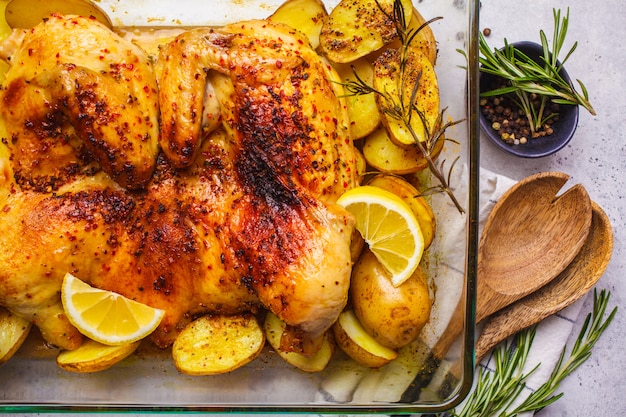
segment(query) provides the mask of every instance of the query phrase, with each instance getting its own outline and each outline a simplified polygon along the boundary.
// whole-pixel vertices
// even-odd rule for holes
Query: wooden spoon
[[[518,182],[505,193],[494,206],[485,224],[479,244],[477,274],[476,324],[481,322],[484,318],[537,290],[552,280],[570,264],[583,245],[589,233],[592,217],[592,204],[587,192],[581,184],[576,184],[560,195],[556,196],[570,177],[566,174],[558,172],[546,172],[530,176]],[[433,348],[434,357],[443,358],[463,329],[464,305],[460,303],[442,336]]]
[[[576,184],[559,196],[557,195],[569,178],[567,174],[555,172],[547,172],[534,175],[519,182],[504,194],[494,207],[487,220],[479,242],[476,321],[480,322],[485,317],[540,288],[553,279],[570,264],[585,242],[591,226],[592,212],[591,201],[582,184]]]
[[[583,246],[572,262],[559,276],[543,287],[522,299],[504,308],[486,319],[476,345],[476,364],[480,362],[490,350],[504,340],[520,331],[532,326],[572,304],[583,296],[594,286],[605,271],[611,258],[613,246],[613,233],[609,219],[600,206],[592,201],[592,223],[589,235]],[[457,361],[450,368],[438,393],[443,398],[448,397],[452,388],[456,386],[461,374],[461,361]]]
[[[478,262],[476,322],[479,322],[491,314],[534,292],[554,279],[569,265],[580,251],[590,233],[592,218],[592,203],[585,189],[579,184],[572,187],[561,195],[557,195],[569,178],[565,173],[547,172],[530,176],[511,187],[497,202],[486,221],[479,244]],[[433,348],[423,367],[411,385],[405,391],[401,399],[408,400],[416,398],[424,387],[428,385],[442,360],[461,332],[465,323],[465,303],[460,302],[441,337]],[[460,362],[451,371],[453,377],[460,374]],[[445,384],[449,389],[456,385]]]
[[[609,219],[600,206],[592,201],[592,222],[589,235],[580,251],[564,271],[548,284],[533,293],[503,309],[486,319],[479,338],[476,344],[476,357],[478,362],[495,346],[508,337],[543,320],[570,305],[579,299],[591,289],[606,270],[612,254],[613,244],[613,233]]]

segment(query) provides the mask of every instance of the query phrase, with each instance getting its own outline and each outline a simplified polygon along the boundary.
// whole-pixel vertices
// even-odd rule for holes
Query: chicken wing
[[[237,179],[245,197],[239,202],[238,217],[229,222],[232,232],[231,244],[243,254],[251,273],[251,284],[263,304],[292,326],[297,326],[312,334],[318,334],[326,330],[345,305],[351,267],[349,245],[353,223],[345,211],[332,204],[343,193],[355,184],[354,157],[345,104],[337,97],[343,94],[333,70],[312,49],[303,35],[289,27],[259,19],[229,25],[218,30],[201,29],[183,34],[160,52],[160,101],[163,109],[162,122],[168,134],[163,136],[163,148],[179,151],[181,157],[186,157],[184,143],[189,131],[200,132],[201,119],[188,114],[202,114],[200,92],[205,91],[204,84],[211,81],[221,106],[224,128],[232,135],[236,151],[234,158]],[[183,68],[189,83],[172,83],[170,76]],[[190,97],[184,112],[169,112],[173,108],[182,108],[176,101],[181,95]],[[204,59],[196,59],[200,44],[205,50]],[[210,71],[226,74],[226,78],[210,77]]]
[[[197,145],[186,138],[198,138],[202,121],[202,97],[207,79],[216,90],[216,99],[221,102],[223,127],[233,135],[241,148],[246,150],[240,156],[241,174],[266,180],[268,173],[283,182],[280,188],[298,188],[315,198],[325,201],[334,201],[355,183],[354,152],[349,134],[347,109],[344,101],[338,98],[344,94],[338,75],[311,47],[304,35],[287,26],[260,20],[254,20],[228,25],[218,30],[200,29],[185,33],[161,50],[158,65],[162,68],[159,82],[163,129],[162,148],[171,152],[168,156],[175,160],[183,160]],[[179,80],[182,75],[186,83],[172,81],[172,74]],[[205,50],[202,60],[198,58],[200,48]],[[257,171],[263,165],[268,172]],[[212,70],[227,77],[211,74]]]

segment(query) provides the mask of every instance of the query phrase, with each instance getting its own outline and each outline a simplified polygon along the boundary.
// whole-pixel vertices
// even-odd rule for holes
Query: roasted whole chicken
[[[288,27],[263,21],[247,21],[216,29],[195,29],[183,33],[162,48],[155,64],[144,51],[93,20],[74,16],[55,15],[28,32],[15,32],[0,49],[10,66],[0,92],[3,148],[0,163],[0,304],[33,322],[48,342],[68,350],[80,345],[82,337],[64,315],[59,290],[66,271],[97,287],[110,290],[166,311],[165,317],[151,338],[160,347],[171,345],[182,326],[200,314],[271,310],[296,331],[311,339],[329,328],[346,304],[351,270],[350,243],[354,227],[354,218],[333,202],[355,183],[355,162],[341,86],[331,81],[337,76],[310,47],[306,39]]]

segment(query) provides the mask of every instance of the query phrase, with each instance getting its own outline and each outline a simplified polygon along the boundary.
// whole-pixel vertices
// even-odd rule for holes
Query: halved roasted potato
[[[414,173],[422,170],[428,167],[428,162],[421,150],[418,148],[416,144],[410,147],[404,146],[400,146],[391,140],[386,128],[381,126],[376,130],[365,138],[363,146],[363,155],[368,164],[381,172],[402,175]],[[430,156],[433,161],[437,159],[443,148],[444,138],[440,137],[434,144],[430,152]]]
[[[377,104],[375,95],[371,93],[367,94],[351,94],[346,90],[346,101],[350,122],[350,131],[353,141],[362,138],[373,132],[380,123],[381,119],[381,115]],[[360,58],[348,64],[333,64],[343,84],[363,82],[370,86],[373,84],[374,72],[371,63],[364,58]]]
[[[4,307],[0,306],[0,366],[8,361],[19,349],[27,337],[32,326],[29,321],[12,313]]]
[[[440,103],[437,77],[433,66],[427,57],[417,50],[410,49],[407,51],[406,64],[403,68],[400,63],[401,55],[399,50],[388,49],[379,56],[374,63],[374,77],[373,88],[385,95],[377,95],[378,104],[383,116],[383,123],[386,127],[392,141],[400,146],[415,146],[416,141],[426,142],[435,130],[439,119],[439,107]],[[410,119],[410,129],[406,124]]]
[[[81,373],[91,373],[105,370],[110,368],[127,357],[135,351],[141,342],[137,341],[129,344],[113,346],[103,344],[89,339],[85,339],[81,346],[74,350],[67,350],[60,352],[56,359],[57,365],[61,368],[67,371]]]
[[[324,24],[320,36],[320,45],[323,51],[330,60],[339,63],[351,62],[381,48],[386,44],[394,40],[397,36],[396,26],[393,21],[395,0],[342,0],[331,12],[328,19]],[[411,17],[413,6],[411,0],[401,0],[402,8],[407,22]]]
[[[437,53],[437,48],[436,39],[433,31],[430,25],[424,25],[427,21],[418,10],[414,8],[409,25],[409,30],[420,30],[408,46],[419,51],[428,58],[432,65],[436,65]]]
[[[248,313],[239,315],[205,315],[188,324],[178,336],[173,344],[172,351],[175,366],[180,372],[191,375],[211,375],[224,373],[232,371],[254,360],[261,352],[265,342],[265,335],[256,318]]]
[[[323,23],[328,19],[328,14],[322,1],[318,0],[286,0],[272,15],[268,17],[268,20],[275,22],[283,23],[298,30],[306,35],[315,50],[320,44],[320,34]]]
[[[276,351],[281,358],[291,365],[306,372],[320,372],[326,367],[332,357],[334,349],[334,345],[329,332],[325,333],[321,342],[321,346],[315,354],[309,356],[296,352],[287,352],[281,349],[281,340],[286,324],[281,319],[269,311],[265,317],[264,328],[266,339],[274,350]]]
[[[357,362],[368,367],[377,368],[385,365],[396,358],[399,354],[394,350],[382,345],[365,330],[352,310],[346,310],[340,314],[338,319],[333,326],[333,331],[337,345],[349,356]]]
[[[415,215],[421,228],[424,240],[424,248],[427,249],[433,241],[436,228],[436,221],[435,216],[430,206],[424,197],[420,196],[419,191],[410,183],[399,176],[386,174],[380,174],[369,180],[368,185],[373,185],[391,192],[402,198],[409,206]]]

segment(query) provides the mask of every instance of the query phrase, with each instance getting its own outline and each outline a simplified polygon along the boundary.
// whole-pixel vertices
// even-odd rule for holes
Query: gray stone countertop
[[[587,88],[597,116],[592,116],[583,109],[580,114],[579,125],[574,137],[568,146],[552,156],[532,160],[522,159],[506,154],[481,137],[481,166],[498,173],[517,179],[542,171],[560,171],[571,175],[571,183],[582,183],[592,197],[605,211],[612,222],[614,234],[614,250],[611,262],[596,287],[611,291],[610,308],[618,306],[618,313],[611,325],[595,346],[591,358],[563,382],[560,389],[565,395],[537,415],[549,417],[618,416],[626,413],[626,377],[626,350],[622,348],[626,340],[626,228],[626,133],[626,95],[623,90],[626,80],[626,51],[622,43],[626,36],[626,3],[618,0],[592,3],[580,0],[535,0],[531,2],[507,2],[499,0],[481,0],[480,27],[492,29],[487,41],[494,47],[502,46],[504,37],[510,42],[526,40],[539,42],[539,30],[543,29],[551,40],[553,23],[552,9],[570,10],[570,20],[565,49],[577,41],[579,46],[565,66],[573,79],[579,78]],[[585,304],[573,329],[567,346],[572,346],[587,314],[591,308],[592,296],[588,294]]]
[[[592,2],[581,0],[540,0],[511,2],[500,0],[481,0],[480,28],[491,28],[489,43],[495,47],[501,45],[505,36],[510,42],[524,40],[539,41],[538,32],[543,28],[551,37],[552,29],[552,9],[570,10],[570,26],[566,44],[579,41],[578,48],[566,66],[571,77],[581,79],[588,89],[591,101],[598,114],[594,117],[582,110],[576,135],[567,147],[552,156],[533,160],[520,159],[504,153],[488,142],[485,138],[481,138],[481,165],[489,170],[517,179],[542,171],[561,171],[570,174],[572,183],[581,183],[586,187],[592,199],[602,206],[612,222],[615,237],[613,258],[604,275],[597,285],[597,289],[606,289],[612,292],[610,307],[618,306],[619,310],[615,320],[595,346],[592,357],[562,383],[560,389],[565,396],[542,411],[537,415],[549,417],[621,416],[626,414],[626,348],[626,247],[626,92],[626,49],[622,44],[626,37],[626,2],[619,0]],[[589,294],[578,320],[574,325],[568,346],[573,344],[593,300]]]

